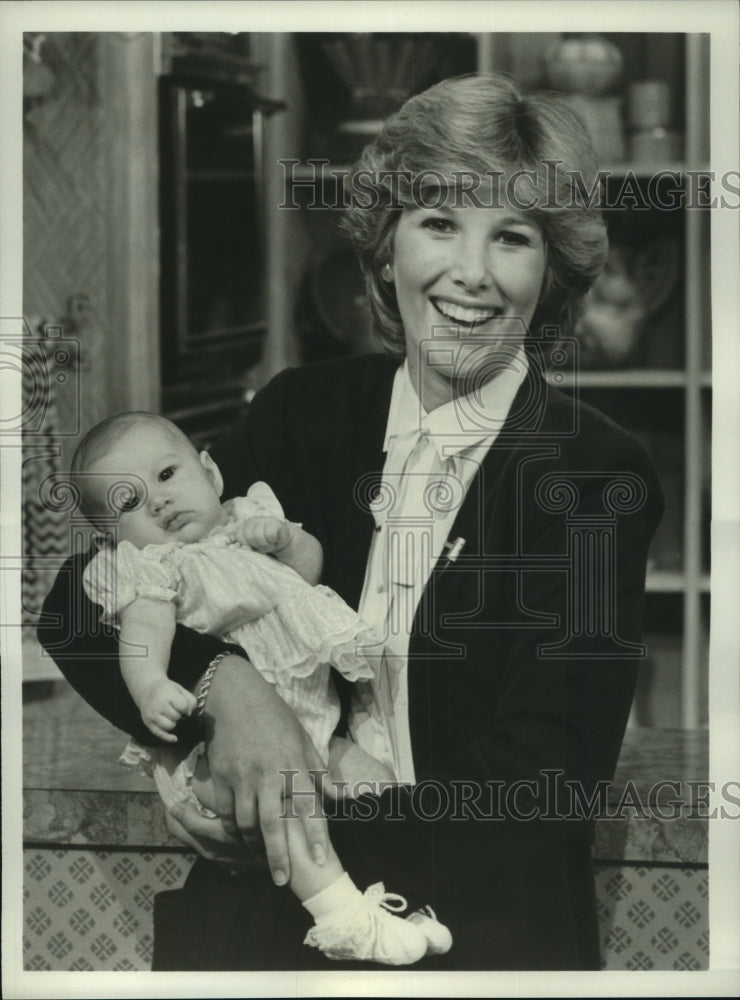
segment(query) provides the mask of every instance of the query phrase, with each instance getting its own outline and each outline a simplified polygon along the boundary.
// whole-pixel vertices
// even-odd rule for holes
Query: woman
[[[341,689],[348,732],[366,751],[391,762],[402,785],[358,796],[333,807],[332,838],[358,886],[386,878],[410,903],[429,902],[454,934],[450,953],[415,965],[447,969],[587,969],[600,967],[591,859],[592,815],[600,784],[613,776],[639,663],[647,548],[662,513],[662,498],[653,466],[639,445],[608,419],[552,389],[542,375],[542,357],[603,265],[607,243],[600,213],[574,194],[574,177],[590,190],[596,167],[582,124],[553,97],[523,97],[507,79],[477,77],[446,81],[407,102],[362,156],[363,175],[344,220],[365,270],[371,306],[388,352],[285,371],[258,394],[246,418],[211,449],[232,497],[255,480],[268,481],[287,513],[318,538],[326,553],[323,581],[387,634],[372,691]],[[339,967],[300,946],[306,917],[279,885],[288,865],[282,809],[286,796],[301,818],[308,842],[319,856],[327,840],[324,822],[312,815],[315,752],[289,710],[235,649],[209,672],[206,711],[209,758],[223,828],[182,808],[173,819],[183,839],[211,857],[238,856],[242,844],[262,841],[270,868],[253,866],[241,878],[199,859],[182,891],[160,894],[156,910],[155,968],[276,969]],[[114,640],[89,627],[70,641],[61,627],[41,630],[41,640],[80,693],[119,727],[145,739],[117,668]],[[223,645],[180,630],[169,674],[192,689]],[[85,557],[65,566],[44,610],[66,621],[72,596],[81,622],[96,620],[77,583]],[[373,697],[393,727],[392,745],[379,744],[364,704]]]

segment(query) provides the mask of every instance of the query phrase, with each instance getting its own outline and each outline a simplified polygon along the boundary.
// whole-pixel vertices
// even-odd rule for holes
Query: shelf
[[[185,176],[187,180],[202,180],[215,181],[234,180],[253,181],[255,176],[253,171],[210,169],[188,169]]]
[[[651,593],[683,593],[687,588],[685,574],[679,571],[668,571],[654,570],[646,575],[646,590]],[[710,593],[710,574],[702,574],[699,583],[699,590],[703,593]]]
[[[677,174],[683,179],[689,170],[707,172],[710,168],[708,164],[696,164],[692,165],[684,161],[655,162],[641,161],[626,161],[601,165],[599,169],[618,179],[630,174],[640,178],[653,176],[662,172]]]
[[[687,384],[687,375],[680,370],[644,369],[633,370],[595,371],[585,371],[578,374],[554,372],[548,372],[547,378],[550,383],[560,388],[681,388]]]

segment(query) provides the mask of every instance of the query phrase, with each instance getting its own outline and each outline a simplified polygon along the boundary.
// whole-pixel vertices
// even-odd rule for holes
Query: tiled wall
[[[596,868],[596,885],[603,957],[609,970],[670,970],[683,971],[707,969],[709,960],[708,899],[708,871],[704,868],[685,868],[669,866],[637,866],[601,865]]]
[[[24,853],[24,966],[27,970],[82,971],[148,970],[152,952],[152,908],[155,891],[182,885],[193,856],[174,852],[151,853],[29,848]],[[691,970],[708,968],[709,952],[707,907],[708,881],[706,869],[601,865],[596,870],[603,953],[608,970]]]
[[[145,853],[55,849],[26,849],[24,853],[24,968],[28,970],[114,971],[149,970],[152,956],[152,911],[154,894],[161,889],[182,885],[194,856],[177,853]]]

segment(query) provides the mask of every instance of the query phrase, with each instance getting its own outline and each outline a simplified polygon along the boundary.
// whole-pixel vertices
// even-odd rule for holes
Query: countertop
[[[127,738],[95,713],[64,681],[24,686],[23,728],[24,790],[24,835],[25,843],[140,848],[182,847],[167,832],[161,805],[149,779],[118,765],[118,758]],[[610,789],[606,814],[597,820],[594,858],[598,861],[619,861],[694,865],[707,863],[707,821],[690,808],[690,790],[686,783],[708,778],[708,733],[703,731],[634,728],[627,730],[614,783]],[[661,781],[680,782],[680,789],[664,787],[659,797],[659,809],[650,807],[649,790]],[[672,799],[682,800],[681,816],[670,819]],[[641,818],[631,803],[646,807]]]

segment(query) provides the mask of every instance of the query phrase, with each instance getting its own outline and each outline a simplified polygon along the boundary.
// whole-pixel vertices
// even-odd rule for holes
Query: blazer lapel
[[[516,394],[510,410],[500,432],[475,473],[457,516],[449,532],[448,541],[453,542],[458,538],[465,539],[465,544],[461,558],[466,555],[483,554],[484,536],[487,526],[487,514],[492,508],[494,496],[499,487],[502,473],[513,452],[530,442],[533,447],[539,444],[534,434],[541,425],[548,387],[537,371],[529,367],[533,377],[525,379]],[[532,408],[529,401],[533,397],[542,404]]]

